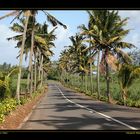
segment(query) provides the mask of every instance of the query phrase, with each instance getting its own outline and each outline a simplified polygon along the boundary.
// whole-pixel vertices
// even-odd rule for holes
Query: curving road
[[[48,87],[50,88],[44,97],[33,110],[32,113],[28,119],[22,126],[20,129],[25,129],[23,130],[31,129],[40,130],[38,129],[45,130],[139,130],[140,128],[140,109],[109,104],[99,101],[94,100],[89,97],[82,95],[84,94],[76,93],[69,89],[64,87],[60,84],[56,83],[50,83]]]

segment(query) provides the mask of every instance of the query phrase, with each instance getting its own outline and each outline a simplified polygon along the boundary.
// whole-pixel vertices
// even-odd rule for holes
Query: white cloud
[[[0,27],[0,63],[1,65],[4,61],[5,62],[13,64],[18,64],[18,60],[16,58],[17,54],[18,56],[18,51],[19,51],[16,47],[15,49],[16,43],[16,42],[12,40],[10,41],[7,40],[8,37],[11,37],[17,34],[13,32],[5,25],[1,24]]]
[[[127,26],[124,27],[131,30],[130,31],[129,34],[125,37],[124,41],[134,44],[135,46],[139,48],[140,46],[140,18],[139,14],[140,16],[140,11],[138,10],[120,10],[119,13],[120,14],[122,18],[128,17],[129,18],[128,21]]]
[[[57,40],[56,38],[55,43],[56,47],[54,49],[53,47],[54,55],[52,58],[52,60],[57,60],[59,58],[60,52],[65,48],[63,47],[71,44],[69,44],[70,42],[69,37],[73,35],[73,34],[70,29],[68,25],[66,30],[65,28],[64,30],[64,28],[59,26],[59,28],[57,28],[56,32],[55,32],[57,36]]]
[[[129,19],[128,18],[128,22],[127,26],[130,27],[132,28],[130,29],[137,27],[135,26],[139,26],[140,24],[140,11],[138,10],[124,10],[126,11],[122,10],[124,11],[119,11],[119,13],[123,18],[128,17]]]
[[[57,41],[56,39],[57,43],[62,42],[69,38],[72,34],[70,31],[70,29],[68,25],[67,24],[67,29],[63,29],[65,28],[59,26],[56,30],[56,32],[55,32],[57,36]]]
[[[123,40],[125,41],[133,44],[137,47],[139,47],[140,45],[140,34],[136,32],[129,34],[130,35]]]
[[[1,36],[0,36],[0,41],[1,43],[6,43],[7,44],[8,43],[8,44],[15,45],[16,43],[15,41],[7,41],[7,39],[8,37],[11,37],[17,34],[11,31],[9,28],[6,26],[5,25],[0,25],[0,34]],[[9,43],[10,42],[10,43]],[[11,43],[12,43],[12,44]]]
[[[139,10],[120,10],[119,13],[121,16],[126,17],[134,18],[138,19],[140,12]]]

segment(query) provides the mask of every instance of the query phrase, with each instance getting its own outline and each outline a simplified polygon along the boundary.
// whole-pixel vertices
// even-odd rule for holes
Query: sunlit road
[[[140,129],[140,109],[133,108],[116,105],[108,104],[100,101],[96,101],[86,96],[82,95],[78,93],[78,94],[69,89],[66,88],[61,85],[55,83],[51,83],[50,85],[49,83],[49,89],[44,98],[43,98],[32,112],[32,113],[26,122],[23,124],[21,129],[25,129],[57,130],[135,130]]]

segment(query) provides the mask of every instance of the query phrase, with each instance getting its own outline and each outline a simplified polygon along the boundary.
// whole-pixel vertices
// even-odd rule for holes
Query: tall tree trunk
[[[92,62],[90,62],[90,79],[91,91],[91,96],[93,92],[93,75],[92,77],[93,73],[92,66]]]
[[[109,66],[107,60],[108,55],[108,51],[107,49],[105,53],[105,57],[106,69],[106,83],[107,87],[107,91],[106,95],[107,93],[108,102],[110,102],[110,97],[109,99],[110,95],[110,83],[109,70]]]
[[[37,69],[36,60],[37,62],[36,58],[36,54],[34,54],[34,61],[35,59],[34,67],[35,71],[34,76],[34,91],[36,91],[37,79]]]
[[[40,76],[41,80],[41,86],[42,88],[43,78],[42,80],[43,76],[43,56],[42,54],[41,61],[41,66],[40,64],[41,68],[40,66],[41,73],[40,71],[41,75],[40,74],[41,78]]]
[[[22,62],[23,58],[24,47],[26,38],[27,27],[29,19],[29,15],[26,16],[26,17],[24,29],[22,42],[20,54],[19,68],[18,78],[17,83],[16,96],[16,97],[19,103],[20,99],[20,89],[21,75]]]
[[[30,97],[32,95],[33,89],[33,67],[31,70],[31,78],[30,82],[31,80],[30,85]]]
[[[41,88],[42,86],[44,82],[43,83],[44,77],[44,72],[42,67],[42,71],[41,74],[42,72],[41,77]]]
[[[92,66],[92,62],[90,62],[90,80],[91,92],[91,96],[93,92],[93,73]],[[89,44],[89,49],[91,46],[91,41]],[[90,57],[92,54],[91,49],[90,51]],[[91,37],[88,38],[91,40]]]
[[[85,72],[85,91],[87,94],[87,74]]]
[[[82,83],[82,87],[84,87],[84,78],[83,71],[81,77]]]
[[[30,49],[30,57],[29,57],[29,70],[28,71],[30,72],[28,73],[28,79],[27,79],[27,88],[28,88],[28,92],[30,91],[30,95],[32,94],[32,84],[33,84],[33,76],[31,76],[31,72],[34,72],[32,71],[32,56],[33,56],[33,48],[34,48],[34,27],[33,27],[33,29],[32,29],[32,36],[31,36],[31,49]],[[31,78],[31,81],[30,78]],[[33,25],[34,26],[34,25]],[[32,78],[31,77],[32,77]]]
[[[97,98],[100,99],[100,85],[99,80],[100,76],[99,78],[100,75],[99,70],[100,56],[100,51],[98,51],[97,62]]]
[[[38,78],[39,83],[40,82],[41,70],[41,52],[39,52],[39,62],[40,62],[39,67]]]
[[[122,94],[125,107],[126,106],[127,94],[127,88],[125,88],[122,90]]]

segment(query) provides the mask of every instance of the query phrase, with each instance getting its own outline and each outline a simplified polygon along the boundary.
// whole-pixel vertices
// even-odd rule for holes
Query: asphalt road
[[[32,113],[26,122],[25,122],[20,129],[28,130],[26,129],[35,130],[140,130],[140,109],[115,105],[110,104],[99,101],[94,100],[89,98],[89,97],[82,95],[60,85],[55,83],[51,83],[50,85],[49,83],[49,89],[45,96],[38,104],[33,110]]]

